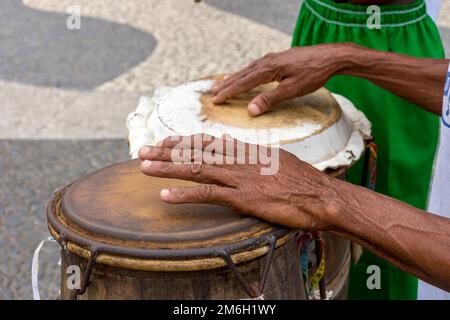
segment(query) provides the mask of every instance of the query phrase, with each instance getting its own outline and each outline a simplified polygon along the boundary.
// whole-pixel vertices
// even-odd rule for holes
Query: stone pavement
[[[30,266],[33,250],[42,239],[48,235],[44,211],[45,205],[53,190],[80,176],[109,164],[127,159],[125,117],[136,106],[139,95],[148,94],[157,86],[172,85],[208,74],[235,70],[269,51],[279,51],[288,47],[301,0],[208,0],[196,5],[192,0],[23,0],[2,0],[0,8],[0,140],[0,299],[28,299],[32,297],[30,274]],[[56,264],[58,252],[56,245],[43,249],[40,267],[42,297],[53,298],[57,295],[58,272]],[[450,49],[450,0],[445,0],[439,23],[446,46]],[[80,30],[66,29],[67,9],[69,5],[78,5],[82,13]]]
[[[35,248],[41,240],[48,235],[45,217],[44,206],[53,190],[70,182],[82,175],[104,166],[127,159],[127,146],[124,140],[0,140],[0,169],[2,173],[2,184],[0,188],[0,202],[1,206],[0,225],[0,299],[28,299],[32,297],[30,273],[31,259]],[[55,298],[58,293],[57,287],[58,281],[58,246],[55,244],[46,246],[42,252],[40,260],[41,292],[43,298]]]

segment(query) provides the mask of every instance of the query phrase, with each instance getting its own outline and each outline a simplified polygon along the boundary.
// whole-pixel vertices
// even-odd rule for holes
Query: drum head
[[[202,105],[200,118],[207,119],[213,123],[218,123],[229,126],[250,129],[274,129],[297,128],[308,125],[315,124],[314,129],[307,133],[310,136],[318,133],[336,123],[341,115],[341,110],[338,104],[328,90],[322,88],[311,94],[305,96],[283,101],[270,111],[257,117],[253,117],[248,113],[247,106],[252,99],[262,92],[274,90],[278,85],[275,81],[255,88],[234,98],[229,99],[223,104],[217,105],[212,102],[213,94],[209,93],[204,93],[199,97]],[[299,139],[306,138],[307,136],[298,136]]]
[[[219,137],[226,135],[241,141],[249,143],[282,148],[322,171],[352,166],[364,152],[365,140],[370,138],[370,124],[365,116],[346,98],[332,93],[323,88],[304,96],[291,99],[281,102],[270,111],[257,117],[250,116],[247,107],[251,100],[263,91],[274,90],[279,83],[273,82],[259,86],[248,92],[227,100],[224,104],[214,106],[211,88],[222,79],[220,75],[206,77],[199,80],[187,82],[172,88],[162,88],[155,90],[153,97],[142,97],[136,110],[127,117],[129,133],[130,155],[135,159],[141,146],[148,144],[153,145],[169,136],[180,135],[184,136],[201,133]]]
[[[189,135],[199,131],[215,136],[226,134],[245,142],[264,144],[276,144],[291,141],[300,141],[319,134],[337,123],[341,117],[342,113],[338,103],[327,89],[321,88],[308,95],[283,101],[274,106],[271,111],[256,117],[250,116],[247,109],[249,102],[261,92],[274,90],[278,85],[277,81],[261,85],[249,91],[229,99],[221,105],[216,105],[212,102],[213,96],[209,88],[220,82],[221,75],[205,77],[201,80],[187,83],[161,94],[157,94],[159,97],[155,107],[156,114],[155,118],[162,126],[161,130],[151,122],[151,124],[155,129],[155,135],[159,138],[170,132],[171,135]],[[274,136],[261,140],[256,138],[264,133],[269,133]]]
[[[193,185],[195,183],[183,181],[150,177],[141,173],[139,169],[139,161],[127,161],[98,171],[80,179],[61,192],[54,200],[48,211],[49,225],[58,232],[68,236],[69,240],[87,246],[103,247],[107,251],[124,255],[145,256],[157,258],[175,258],[205,256],[214,256],[219,249],[227,248],[231,250],[246,250],[258,245],[259,239],[263,239],[265,235],[280,234],[284,235],[289,231],[253,218],[242,215],[226,207],[204,204],[190,204],[174,205],[164,204],[159,197],[160,190],[164,188]]]

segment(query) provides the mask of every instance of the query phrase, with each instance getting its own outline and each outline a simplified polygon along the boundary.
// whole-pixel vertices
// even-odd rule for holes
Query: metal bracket
[[[273,259],[276,243],[276,238],[272,235],[265,237],[265,243],[269,245],[269,251],[267,254],[267,260],[263,272],[262,276],[261,281],[258,287],[253,286],[247,282],[237,268],[236,264],[233,261],[230,253],[225,250],[221,250],[217,251],[217,255],[221,257],[227,264],[230,269],[236,276],[239,282],[250,298],[255,299],[262,299],[271,263]]]
[[[79,289],[74,289],[70,290],[70,300],[77,300],[78,296],[84,294],[86,290],[90,283],[90,276],[92,272],[92,268],[96,258],[98,254],[97,248],[91,247],[90,251],[90,256],[86,265],[82,279],[81,285]],[[67,265],[73,265],[69,252],[64,234],[61,234],[57,242],[60,244]]]
[[[85,269],[82,283],[80,289],[78,290],[77,295],[80,295],[84,294],[86,290],[90,283],[90,276],[92,272],[92,268],[98,253],[96,248],[91,248],[90,253],[90,257],[87,264]]]

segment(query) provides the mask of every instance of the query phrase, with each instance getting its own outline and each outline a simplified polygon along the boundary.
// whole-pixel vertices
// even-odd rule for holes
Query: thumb
[[[290,98],[290,93],[293,91],[285,83],[281,82],[274,90],[268,91],[263,92],[255,97],[255,98],[251,100],[248,106],[248,111],[251,116],[257,116],[269,111],[274,107],[280,102],[286,99]]]

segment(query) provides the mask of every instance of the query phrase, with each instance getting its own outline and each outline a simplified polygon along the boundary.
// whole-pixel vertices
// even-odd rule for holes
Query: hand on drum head
[[[142,161],[140,167],[143,173],[150,176],[188,180],[200,183],[198,186],[173,188],[169,190],[162,190],[160,196],[162,201],[173,204],[182,203],[207,203],[228,206],[240,212],[278,224],[306,230],[329,230],[331,226],[328,220],[328,214],[333,215],[333,204],[329,201],[336,198],[337,189],[333,179],[289,153],[281,149],[264,147],[245,143],[229,138],[221,139],[199,134],[187,137],[171,137],[162,141],[156,146],[144,146],[139,153],[139,157]]]
[[[258,95],[249,103],[248,108],[249,113],[253,116],[257,116],[269,110],[281,101],[308,94],[322,87],[333,74],[337,73],[341,67],[338,62],[337,53],[343,51],[339,44],[328,44],[309,47],[297,47],[278,53],[271,53],[256,61],[239,71],[228,75],[224,80],[214,87],[212,91],[215,96],[213,100],[215,104],[223,104],[227,99],[235,97],[256,87],[263,84],[275,81],[279,82],[278,88],[271,91],[266,91]]]

